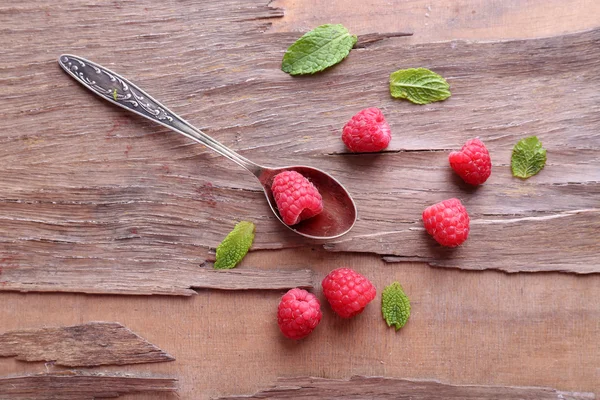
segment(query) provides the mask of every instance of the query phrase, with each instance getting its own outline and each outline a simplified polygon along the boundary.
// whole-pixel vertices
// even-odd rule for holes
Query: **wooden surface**
[[[326,306],[324,322],[306,342],[291,343],[280,336],[273,317],[281,291],[224,292],[208,290],[190,298],[89,296],[68,294],[1,293],[0,328],[7,330],[78,324],[93,320],[118,321],[178,359],[175,363],[99,368],[102,372],[141,371],[178,376],[181,398],[190,399],[253,393],[273,384],[279,376],[307,375],[343,379],[355,374],[437,380],[453,384],[548,386],[564,391],[600,392],[599,306],[595,300],[600,289],[599,275],[578,276],[556,273],[514,274],[432,268],[418,261],[460,268],[547,269],[586,273],[599,271],[597,246],[599,159],[598,30],[573,36],[496,44],[453,43],[405,46],[456,38],[499,39],[571,33],[600,27],[600,4],[592,1],[508,2],[478,1],[476,11],[456,2],[395,2],[395,24],[382,24],[389,11],[377,17],[368,3],[332,2],[336,20],[315,6],[282,0],[284,12],[257,1],[97,3],[71,0],[57,8],[42,0],[0,4],[0,28],[8,44],[0,49],[0,96],[3,100],[0,122],[0,283],[2,289],[191,294],[199,266],[238,219],[250,219],[258,224],[256,249],[297,248],[252,252],[239,269],[315,270],[317,283],[335,266],[350,265],[371,278],[379,289],[399,279],[413,301],[413,316],[398,334],[384,326],[378,310],[379,296],[358,320],[337,320]],[[57,68],[56,57],[66,51],[87,57],[123,73],[205,131],[258,163],[305,163],[331,170],[355,195],[362,218],[350,236],[322,250],[320,244],[301,242],[273,220],[252,177],[208,150],[93,98]],[[414,36],[387,39],[354,51],[346,61],[321,76],[295,80],[277,71],[282,53],[303,27],[341,19],[355,33],[412,31]],[[472,241],[451,258],[428,241],[416,222],[423,206],[456,194],[462,197],[474,219]],[[385,111],[395,136],[388,152],[380,156],[356,157],[343,154],[338,130],[354,111],[376,102]],[[389,99],[386,82],[390,71],[417,63],[440,71],[452,85],[453,97],[447,102],[421,108]],[[476,134],[488,142],[494,163],[492,179],[478,191],[469,191],[451,176],[445,162],[448,152]],[[525,182],[512,179],[507,164],[516,139],[538,133],[550,155],[543,173]],[[45,365],[1,359],[0,375],[45,372]],[[405,5],[424,12],[446,9],[436,29],[401,11]],[[401,263],[386,264],[378,256],[349,254],[346,250],[376,252]],[[140,398],[173,399],[169,394]],[[473,76],[489,84],[482,89]]]
[[[123,376],[117,375],[66,372],[54,374],[41,374],[24,376],[0,377],[0,399],[5,400],[92,400],[102,398],[117,398],[124,394],[141,393],[145,396],[155,392],[175,392],[177,385],[177,379],[134,376]]]
[[[153,265],[145,270],[141,268],[132,270],[130,265],[112,268],[110,275],[106,277],[106,270],[102,268],[89,269],[84,266],[75,268],[60,266],[54,271],[45,271],[48,273],[44,279],[40,279],[40,268],[23,268],[14,264],[5,265],[5,281],[0,282],[0,290],[16,290],[20,291],[106,293],[140,295],[177,295],[190,296],[203,289],[236,290],[273,290],[297,287],[309,288],[313,286],[313,272],[309,269],[289,268],[285,270],[271,266],[271,269],[250,267],[225,271],[212,269],[212,263],[203,262],[202,266],[192,264],[184,268],[176,269],[176,274],[166,266]],[[12,280],[9,275],[17,280]]]
[[[18,360],[27,361],[44,361],[51,362],[57,365],[71,367],[89,367],[114,364],[119,365],[173,361],[174,358],[134,333],[119,323],[99,322],[92,322],[85,324],[61,327],[19,330],[12,331],[0,334],[0,357],[14,357]]]
[[[600,5],[597,0],[505,0],[501,1],[485,0],[471,0],[437,1],[419,0],[399,1],[379,0],[335,2],[333,6],[328,2],[316,0],[272,0],[269,5],[284,9],[285,14],[284,18],[274,19],[270,32],[304,32],[324,23],[342,23],[358,34],[377,32],[411,31],[416,34],[407,41],[411,43],[427,43],[457,39],[476,40],[496,40],[530,38],[550,36],[598,27],[598,16]]]
[[[311,399],[315,400],[328,399],[384,399],[393,398],[397,400],[460,400],[464,399],[475,400],[578,400],[595,399],[594,393],[569,393],[547,388],[504,387],[498,386],[466,386],[448,385],[433,381],[414,381],[375,377],[366,377],[356,376],[348,380],[338,380],[309,377],[295,377],[279,379],[275,387],[257,393],[250,398],[257,399]],[[249,398],[245,396],[234,396],[221,399],[234,399]]]
[[[314,267],[317,283],[333,268],[349,265],[370,278],[379,291],[375,300],[354,320],[340,320],[323,302],[323,320],[311,336],[300,342],[285,340],[276,326],[276,310],[282,291],[201,291],[197,296],[168,298],[157,296],[106,296],[71,294],[2,293],[4,307],[0,307],[0,320],[6,330],[36,328],[42,323],[60,326],[91,320],[118,321],[176,358],[175,362],[114,367],[110,366],[93,369],[103,372],[149,373],[176,376],[179,380],[179,395],[184,399],[207,399],[220,396],[252,394],[273,385],[278,377],[309,376],[344,379],[353,375],[380,376],[413,379],[435,379],[447,384],[530,386],[550,387],[563,391],[600,393],[600,356],[596,339],[600,336],[600,308],[596,300],[600,287],[600,274],[582,276],[556,273],[508,274],[492,271],[467,271],[433,268],[417,263],[386,264],[372,255],[332,254],[317,250],[252,252],[244,264],[269,263],[283,266],[296,264],[299,258]],[[396,279],[401,282],[411,300],[412,314],[405,327],[396,332],[385,324],[380,313],[381,289]],[[0,375],[47,372],[43,363],[25,363],[9,358],[0,360]],[[142,399],[163,400],[177,398],[159,395]],[[323,300],[319,284],[313,291]],[[49,366],[51,372],[59,370],[57,366]]]
[[[311,244],[286,230],[270,212],[261,189],[250,174],[185,138],[108,105],[78,85],[56,65],[56,54],[66,51],[85,56],[126,75],[191,120],[198,119],[207,132],[255,161],[277,165],[308,163],[333,173],[355,197],[360,219],[350,234],[322,245],[328,250],[378,253],[390,260],[424,261],[436,266],[514,271],[600,272],[597,232],[600,228],[600,93],[595,89],[600,83],[600,29],[578,34],[523,41],[480,43],[449,42],[407,46],[403,37],[387,39],[353,51],[346,61],[326,73],[307,78],[293,78],[280,71],[281,53],[298,35],[262,32],[262,21],[282,14],[254,0],[233,0],[229,2],[204,2],[183,18],[160,19],[168,10],[168,2],[134,15],[142,4],[135,3],[113,17],[111,27],[98,27],[103,34],[86,35],[86,46],[74,46],[60,24],[47,24],[44,33],[57,39],[44,43],[45,54],[31,53],[28,28],[10,28],[16,19],[6,20],[12,50],[5,53],[1,74],[10,102],[0,119],[2,154],[0,161],[0,220],[3,224],[0,290],[79,291],[88,293],[189,294],[204,276],[198,266],[239,220],[252,220],[258,226],[253,250],[305,246]],[[444,250],[423,232],[420,212],[427,206],[450,197],[461,197],[472,219],[471,240],[455,251]],[[454,94],[448,101],[420,107],[388,96],[388,75],[397,68],[424,65],[447,77]],[[367,105],[383,108],[394,134],[391,144],[381,155],[353,155],[345,152],[339,130],[351,115]],[[492,177],[480,189],[467,187],[449,170],[447,154],[473,136],[480,136],[490,150],[494,164]],[[544,172],[526,181],[512,177],[508,164],[513,146],[522,136],[538,135],[550,154]],[[154,18],[153,31],[162,32],[191,54],[176,53],[154,37],[138,37],[129,31]],[[67,18],[88,18],[85,0],[74,1]],[[147,49],[143,52],[124,49],[125,44]],[[106,7],[100,7],[92,13],[101,19]],[[190,24],[198,32],[206,36],[189,35]],[[110,52],[99,38],[112,41]],[[35,8],[27,9],[36,24]],[[84,19],[77,32],[88,29]],[[225,23],[226,30],[209,33]],[[195,45],[207,50],[194,54]]]

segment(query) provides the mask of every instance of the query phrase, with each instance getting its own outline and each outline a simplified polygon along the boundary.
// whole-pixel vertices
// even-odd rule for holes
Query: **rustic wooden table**
[[[600,99],[598,92],[600,61],[600,3],[596,0],[323,1],[307,0],[148,1],[26,0],[0,2],[0,99],[0,332],[101,321],[118,322],[177,359],[166,363],[100,366],[84,371],[177,377],[178,393],[125,394],[122,399],[200,399],[253,393],[274,385],[278,378],[305,376],[346,379],[356,375],[435,380],[454,385],[543,386],[563,391],[600,393],[600,261],[597,232],[600,227]],[[287,160],[325,167],[346,182],[356,177],[357,202],[364,212],[353,237],[326,245],[298,240],[271,218],[252,177],[205,149],[92,97],[58,68],[56,58],[63,52],[81,55],[120,72],[221,141],[256,161]],[[263,287],[298,269],[312,269],[317,283],[333,268],[349,265],[371,278],[379,291],[394,280],[402,282],[414,307],[409,323],[398,333],[384,325],[377,300],[352,322],[337,319],[325,304],[322,325],[307,339],[298,343],[283,339],[273,318],[282,290],[221,291],[203,288],[226,284],[198,271],[220,238],[240,219],[257,221],[256,246],[239,268],[267,274],[256,286]],[[473,244],[453,259],[427,243],[427,237],[397,235],[397,226],[414,224],[423,206],[466,191],[443,170],[448,150],[477,134],[489,140],[494,152],[494,180],[478,193],[467,192],[480,230],[474,229]],[[295,80],[277,70],[282,52],[300,33],[326,22],[342,22],[356,35],[413,31],[413,37],[390,38],[367,45],[326,75]],[[338,136],[345,118],[378,101],[397,129],[387,158],[344,159]],[[386,83],[388,72],[407,66],[434,66],[450,79],[455,96],[444,105],[421,109],[388,99]],[[538,134],[549,149],[549,166],[530,182],[514,182],[507,167],[512,143],[528,134]],[[63,371],[67,367],[0,357],[0,399],[11,398],[2,377]],[[458,39],[470,41],[529,40],[510,43],[441,43]],[[18,352],[6,349],[0,335],[0,355],[13,356]],[[410,186],[401,177],[412,172],[419,184]],[[292,278],[301,283],[311,278],[298,271]]]

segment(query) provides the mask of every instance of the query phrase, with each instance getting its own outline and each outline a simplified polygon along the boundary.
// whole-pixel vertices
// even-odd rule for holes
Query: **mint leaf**
[[[314,74],[338,63],[348,56],[349,52],[357,41],[357,37],[350,34],[348,30],[341,24],[326,24],[318,27],[305,34],[287,49],[282,62],[282,70],[292,75],[307,74]]]
[[[449,85],[443,77],[425,68],[412,68],[393,72],[390,76],[390,92],[392,97],[406,99],[416,104],[426,104],[447,99],[451,94],[449,89]]]
[[[254,237],[255,225],[251,222],[241,220],[219,245],[216,250],[216,260],[214,266],[215,269],[230,269],[235,267],[245,256],[253,243]]]
[[[116,87],[113,91],[113,98],[116,102],[118,99],[118,95]]]
[[[521,140],[514,146],[511,159],[511,167],[513,176],[526,179],[538,173],[545,166],[546,158],[546,149],[543,148],[541,143],[535,135]]]
[[[394,282],[385,288],[382,293],[382,314],[388,326],[395,326],[396,331],[403,327],[406,323],[410,315],[411,308],[409,299],[404,292],[402,287],[398,282]]]

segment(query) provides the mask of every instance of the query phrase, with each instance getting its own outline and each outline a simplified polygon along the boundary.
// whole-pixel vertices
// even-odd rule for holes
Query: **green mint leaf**
[[[357,41],[357,37],[350,34],[348,30],[341,24],[326,24],[318,27],[305,34],[287,49],[282,62],[282,70],[292,75],[309,74],[314,74],[338,63],[348,56],[350,51]]]
[[[409,299],[404,292],[402,287],[398,282],[394,282],[385,288],[382,293],[382,314],[388,326],[395,326],[396,331],[403,327],[406,323],[410,315],[411,308]]]
[[[235,267],[245,256],[253,243],[254,237],[255,225],[251,222],[241,220],[219,245],[216,250],[216,260],[214,266],[215,269],[230,269]]]
[[[118,93],[116,87],[113,91],[113,98],[116,102],[118,99]]]
[[[447,81],[441,76],[425,68],[412,68],[393,72],[390,76],[390,92],[393,98],[397,98],[406,99],[416,104],[426,104],[447,99],[451,95]]]
[[[546,158],[546,149],[543,148],[541,143],[535,135],[521,140],[514,146],[511,159],[511,167],[513,176],[525,179],[537,174],[545,166]]]

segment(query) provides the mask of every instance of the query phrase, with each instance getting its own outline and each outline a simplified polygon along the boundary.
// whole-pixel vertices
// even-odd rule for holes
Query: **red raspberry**
[[[294,225],[305,219],[311,218],[323,211],[323,204],[321,195],[313,184],[307,179],[299,173],[295,171],[284,171],[275,176],[271,187],[277,206],[279,212],[285,224],[290,225]]]
[[[323,279],[322,284],[324,294],[334,311],[342,318],[350,318],[362,312],[368,303],[372,301],[376,295],[376,289],[368,279],[362,275],[348,268],[339,268],[332,271]]]
[[[490,177],[492,167],[489,153],[483,142],[476,138],[466,142],[460,151],[454,151],[449,154],[449,161],[452,168],[465,182],[474,185],[482,184]]]
[[[391,139],[391,135],[390,128],[381,111],[377,108],[368,108],[362,110],[352,117],[343,128],[342,139],[346,146],[353,152],[376,152],[385,149],[388,145]]]
[[[281,331],[287,338],[298,340],[308,336],[320,322],[322,315],[320,308],[320,303],[316,296],[302,289],[295,288],[288,291],[281,299],[278,309],[278,324]]]
[[[433,205],[424,210],[422,216],[424,225],[428,233],[439,243],[444,246],[451,247],[455,247],[461,244],[467,239],[470,229],[469,225],[470,221],[468,214],[465,208],[458,199],[452,198]]]

